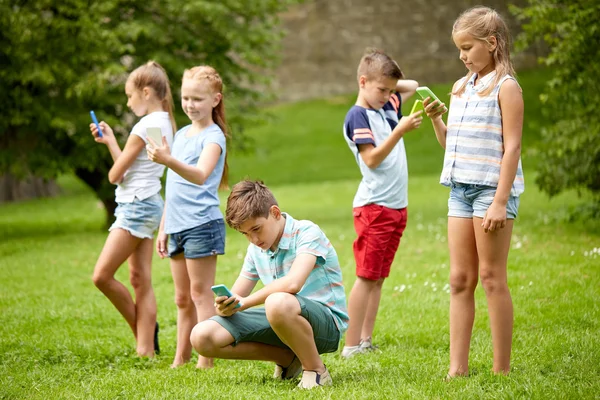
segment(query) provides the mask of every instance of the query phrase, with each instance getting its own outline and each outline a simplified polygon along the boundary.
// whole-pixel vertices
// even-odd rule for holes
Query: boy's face
[[[250,219],[241,224],[241,225],[237,230],[245,236],[253,244],[264,250],[270,249],[275,251],[283,232],[284,222],[282,225],[282,215],[279,207],[274,205],[270,210],[267,218],[261,217]]]
[[[393,78],[388,78],[384,77],[377,79],[369,79],[365,76],[361,76],[359,79],[360,95],[362,101],[370,108],[377,110],[382,108],[388,101],[391,94],[395,91],[397,84],[397,80]]]

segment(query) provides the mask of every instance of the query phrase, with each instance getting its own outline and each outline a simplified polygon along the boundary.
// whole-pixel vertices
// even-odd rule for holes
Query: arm
[[[152,145],[147,147],[148,157],[153,161],[166,166],[188,181],[198,185],[202,185],[214,170],[221,154],[222,150],[218,144],[214,143],[208,143],[201,152],[198,162],[195,166],[189,165],[174,158],[170,153],[170,149],[164,136],[162,146],[158,146],[151,138],[147,138]]]
[[[511,189],[515,178],[521,151],[521,144],[524,110],[524,106],[521,89],[515,80],[509,79],[502,84],[499,94],[499,101],[502,112],[502,131],[504,146],[504,152],[501,163],[500,176],[495,196],[493,201],[486,214],[482,223],[485,232],[492,231],[503,228],[506,222],[506,205],[509,199]]]
[[[434,130],[436,137],[442,148],[446,149],[446,141],[447,127],[443,121],[442,115],[448,111],[444,103],[441,103],[437,101],[432,101],[428,96],[424,101],[424,106],[426,115],[431,119]],[[452,92],[454,92],[457,88],[457,87],[460,80],[453,85]]]
[[[405,79],[400,79],[402,80],[398,80],[396,87],[396,91],[400,96],[403,104],[415,93],[418,86],[419,86],[418,81]]]
[[[113,166],[109,171],[108,175],[109,181],[113,184],[117,184],[123,181],[124,175],[134,162],[140,152],[145,147],[145,143],[138,135],[130,135],[122,152],[120,150],[115,140],[113,149],[112,145],[108,147],[115,162]],[[118,154],[116,153],[118,148]]]
[[[402,117],[397,125],[392,132],[382,143],[377,146],[370,144],[358,144],[358,150],[362,159],[369,168],[373,169],[377,168],[390,153],[400,140],[406,133],[419,127],[422,121],[421,110],[410,115]]]
[[[164,229],[166,209],[167,205],[165,202],[161,219],[159,226],[156,243],[156,247],[157,253],[161,259],[162,259],[168,256],[167,234],[164,233]]]

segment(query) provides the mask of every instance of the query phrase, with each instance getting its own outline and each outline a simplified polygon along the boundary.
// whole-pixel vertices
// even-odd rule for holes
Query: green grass
[[[600,328],[600,221],[571,219],[571,211],[584,201],[571,191],[550,200],[532,185],[534,172],[524,157],[527,185],[515,227],[509,261],[509,279],[515,310],[515,321],[512,372],[507,378],[490,375],[492,355],[485,297],[480,287],[477,291],[477,307],[471,354],[471,377],[443,383],[448,363],[448,294],[444,288],[448,279],[446,216],[447,189],[437,184],[442,154],[427,126],[406,141],[410,165],[409,223],[390,276],[385,285],[374,339],[383,351],[342,361],[337,353],[323,356],[335,382],[333,387],[309,393],[295,391],[293,383],[271,381],[272,365],[264,362],[216,360],[216,369],[197,371],[192,364],[172,371],[169,366],[175,351],[176,316],[173,287],[167,260],[154,259],[153,281],[158,302],[162,355],[153,361],[136,358],[133,339],[125,322],[91,282],[92,268],[106,238],[103,210],[90,192],[70,175],[59,180],[64,190],[62,197],[0,205],[0,398],[200,398],[229,399],[304,398],[361,399],[430,398],[597,398],[600,387],[600,352],[597,341]],[[295,217],[312,219],[323,228],[338,252],[347,293],[355,280],[352,250],[353,231],[350,205],[358,183],[355,164],[341,136],[341,125],[349,97],[344,104],[335,100],[309,102],[275,107],[279,120],[249,133],[256,141],[256,155],[232,155],[232,183],[245,174],[267,180],[283,208]],[[237,276],[247,242],[240,234],[227,230],[227,254],[219,259],[217,282],[231,285]],[[543,80],[534,73],[522,76],[525,93]],[[120,280],[127,280],[126,267],[117,272]],[[532,130],[525,142],[539,140]],[[539,113],[527,119],[539,124]],[[438,95],[443,88],[433,87]]]

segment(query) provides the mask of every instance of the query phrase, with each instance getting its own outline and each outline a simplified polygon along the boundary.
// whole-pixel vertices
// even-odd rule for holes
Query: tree
[[[48,0],[12,1],[0,0],[0,168],[0,172],[22,177],[30,174],[50,178],[66,171],[72,171],[94,190],[107,209],[107,220],[111,220],[114,209],[114,187],[108,183],[107,174],[112,162],[106,149],[92,142],[89,132],[89,110],[94,109],[99,118],[119,128],[123,140],[135,119],[127,110],[124,83],[129,72],[151,58],[164,66],[170,76],[176,104],[183,70],[195,65],[210,64],[221,73],[226,87],[228,119],[234,133],[233,145],[239,142],[242,126],[255,120],[257,103],[265,98],[265,88],[269,82],[269,73],[276,63],[281,32],[278,28],[278,14],[295,0],[231,0],[182,2],[174,0],[105,0],[101,1],[67,0],[56,1]]]
[[[600,82],[600,22],[600,2],[596,0],[528,0],[528,5],[522,8],[512,7],[512,11],[522,23],[523,31],[517,39],[517,48],[522,49],[543,39],[548,48],[548,54],[540,59],[541,63],[550,67],[554,77],[549,81],[545,92],[540,95],[549,124],[542,132],[544,138],[541,150],[541,161],[537,182],[542,190],[553,196],[568,188],[587,189],[593,193],[596,207],[598,207],[600,196]]]

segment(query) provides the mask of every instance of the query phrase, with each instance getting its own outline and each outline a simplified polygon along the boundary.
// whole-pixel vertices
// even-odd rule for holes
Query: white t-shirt
[[[117,187],[115,192],[116,196],[116,202],[121,203],[126,203],[133,202],[135,198],[142,200],[154,195],[160,191],[161,187],[160,179],[163,175],[166,166],[155,163],[148,159],[147,152],[145,146],[140,152],[129,169],[125,172],[123,180]],[[147,127],[157,127],[161,128],[162,134],[171,148],[173,140],[173,131],[168,112],[154,112],[143,117],[133,128],[130,135],[136,135],[142,139],[145,143],[148,143],[146,131]]]

